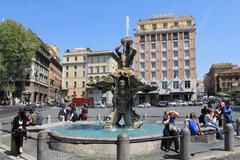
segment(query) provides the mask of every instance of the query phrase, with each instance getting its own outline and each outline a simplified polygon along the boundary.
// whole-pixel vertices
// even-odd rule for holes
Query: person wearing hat
[[[14,118],[13,123],[12,133],[13,135],[14,141],[15,139],[17,153],[17,157],[20,158],[21,154],[23,151],[22,146],[23,148],[23,137],[26,137],[26,132],[27,132],[26,128],[28,119],[26,115],[25,116],[25,111],[23,110],[19,110],[18,115]]]

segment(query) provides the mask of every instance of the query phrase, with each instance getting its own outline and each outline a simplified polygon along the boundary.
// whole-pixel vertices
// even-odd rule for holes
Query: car
[[[201,101],[196,101],[196,103],[195,101],[196,105],[201,106],[203,105],[203,102]]]
[[[171,106],[179,106],[180,104],[179,105],[179,100],[175,100],[171,102],[169,102],[170,107]]]
[[[169,103],[168,101],[161,101],[156,105],[159,107],[167,107]]]
[[[100,103],[97,103],[93,105],[93,108],[105,108],[105,105]]]
[[[151,106],[151,104],[147,102],[145,102],[143,103],[138,105],[139,108],[150,108]]]
[[[41,102],[37,102],[36,104],[35,102],[35,106],[39,108],[43,107],[42,106],[42,103]]]
[[[180,106],[187,106],[189,104],[185,101],[180,100],[179,103]]]

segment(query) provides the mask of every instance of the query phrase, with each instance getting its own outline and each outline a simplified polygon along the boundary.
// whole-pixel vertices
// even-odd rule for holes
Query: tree
[[[8,19],[10,20],[5,20],[4,22],[0,23],[0,89],[4,90],[7,94],[7,96],[12,96],[12,94],[15,90],[15,81],[19,79],[23,74],[25,71],[25,69],[29,67],[31,63],[31,60],[42,43],[38,36],[29,29],[26,29],[25,27],[18,23],[13,20]]]

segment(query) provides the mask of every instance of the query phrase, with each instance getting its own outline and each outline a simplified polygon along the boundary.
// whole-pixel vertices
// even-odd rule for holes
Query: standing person
[[[230,104],[231,106],[230,101],[231,100],[227,100],[225,101],[225,105],[224,108],[223,106],[224,116],[226,123],[232,123],[232,110]]]
[[[218,126],[221,127],[222,125],[222,112],[224,105],[225,104],[221,101],[220,101],[216,108],[214,112],[214,116],[217,118],[218,122]]]
[[[169,123],[170,119],[169,112],[167,111],[165,111],[163,117],[162,124],[165,126],[163,132],[163,138],[166,137],[170,136],[169,129]],[[167,152],[169,151],[170,145],[170,139],[163,139],[161,143],[161,149]]]
[[[61,106],[63,107],[59,110],[58,117],[58,119],[61,121],[67,121],[68,116],[67,111],[65,106]]]
[[[25,111],[23,110],[19,110],[18,115],[14,118],[13,122],[13,126],[12,131],[13,137],[15,141],[16,145],[17,153],[17,157],[20,158],[21,154],[23,151],[22,147],[23,145],[23,137],[26,136],[26,132],[27,118],[25,114]]]

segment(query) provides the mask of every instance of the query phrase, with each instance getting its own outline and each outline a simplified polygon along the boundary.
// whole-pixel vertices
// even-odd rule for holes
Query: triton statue
[[[115,48],[117,54],[119,58],[118,63],[118,70],[101,81],[97,82],[92,82],[88,83],[89,86],[96,87],[104,93],[110,90],[113,94],[113,108],[110,113],[105,116],[103,121],[100,123],[106,128],[119,127],[123,127],[119,123],[123,117],[124,123],[124,127],[131,128],[138,128],[142,125],[142,121],[140,117],[133,109],[133,96],[139,91],[147,92],[152,91],[157,89],[157,86],[148,85],[141,82],[136,78],[133,71],[131,67],[134,57],[137,51],[132,45],[134,43],[130,37],[126,37],[121,39],[121,44]],[[122,47],[123,52],[119,51]]]

